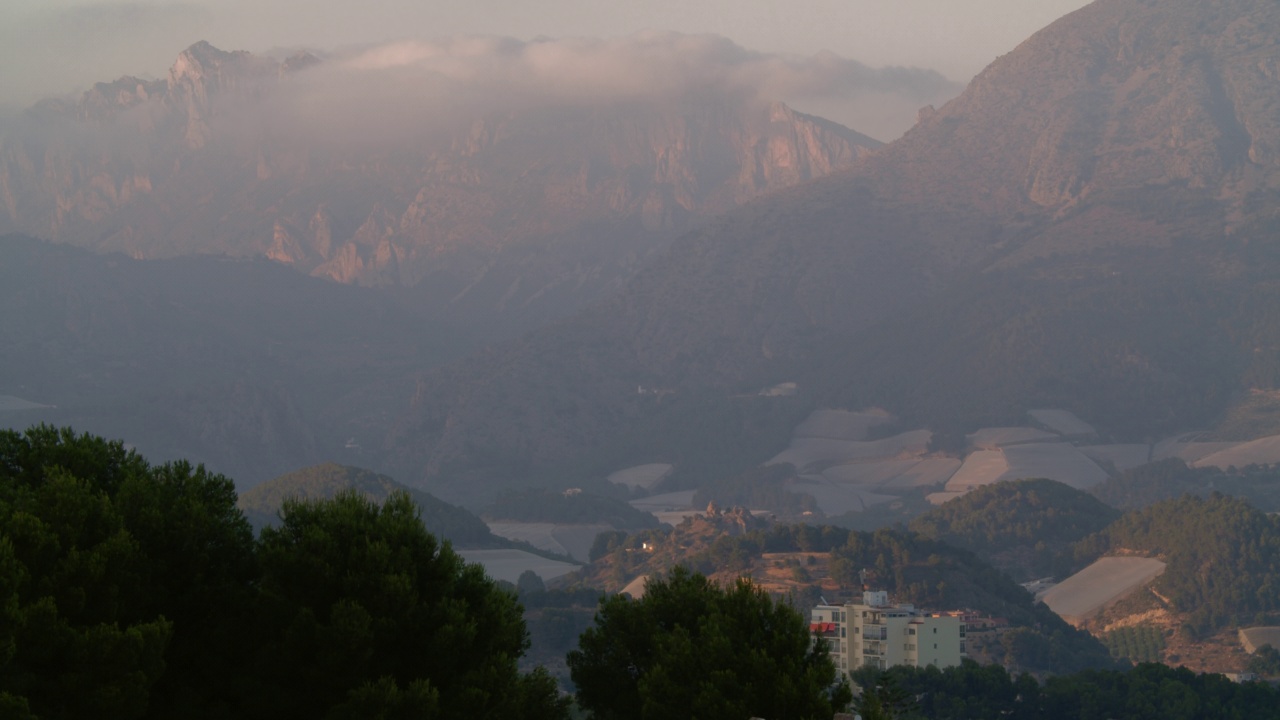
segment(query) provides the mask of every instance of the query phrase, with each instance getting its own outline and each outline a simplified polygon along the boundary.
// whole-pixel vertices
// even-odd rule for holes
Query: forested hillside
[[[1204,633],[1229,625],[1266,624],[1280,618],[1280,518],[1265,513],[1240,500],[1215,493],[1207,498],[1189,496],[1161,502],[1125,515],[1108,528],[1077,543],[1073,553],[1078,568],[1105,554],[1140,554],[1160,557],[1168,564],[1165,572],[1151,584],[1162,602],[1188,617],[1191,628]]]
[[[971,551],[1021,582],[1053,574],[1058,556],[1076,542],[1103,529],[1120,516],[1119,512],[1088,494],[1052,480],[1033,479],[987,485],[946,503],[911,522],[908,528],[925,536]]]
[[[772,565],[779,557],[806,558],[790,567],[792,581],[785,584],[801,605],[817,601],[819,595],[830,594],[829,600],[861,593],[863,575],[874,588],[887,590],[895,600],[933,609],[968,608],[1006,619],[1018,629],[1002,636],[995,655],[1011,667],[1042,672],[1070,672],[1081,668],[1110,666],[1112,661],[1104,648],[1088,634],[1072,628],[1005,575],[969,552],[915,533],[889,530],[866,533],[830,526],[786,525],[760,526],[740,523],[735,514],[718,519],[693,518],[672,530],[651,530],[624,537],[613,537],[582,573],[582,582],[617,590],[638,575],[660,574],[679,564],[727,581],[746,573],[773,587],[777,584]],[[725,533],[725,524],[738,526]]]

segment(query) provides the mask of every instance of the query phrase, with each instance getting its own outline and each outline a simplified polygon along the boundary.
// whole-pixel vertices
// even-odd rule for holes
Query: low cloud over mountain
[[[492,104],[498,107],[529,104],[641,102],[708,94],[783,101],[805,112],[817,107],[823,116],[877,137],[892,138],[908,127],[918,107],[950,99],[960,87],[936,72],[911,68],[873,68],[825,51],[806,58],[750,51],[720,36],[670,33],[645,33],[615,39],[540,39],[527,42],[500,37],[466,37],[391,43],[339,53],[317,73],[305,90],[313,100],[326,99],[359,107],[374,99],[402,111],[440,113],[444,99],[451,109],[461,104]]]

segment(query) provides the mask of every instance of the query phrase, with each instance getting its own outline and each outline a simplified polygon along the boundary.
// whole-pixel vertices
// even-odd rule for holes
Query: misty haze
[[[538,9],[491,4],[446,8],[384,0],[360,8],[284,0],[138,4],[20,0],[0,10],[0,484],[0,717],[711,717],[1014,718],[1277,717],[1280,634],[1280,7],[1269,0],[1068,0],[1031,7],[995,0],[959,9],[934,2],[650,3],[610,10],[559,0]]]

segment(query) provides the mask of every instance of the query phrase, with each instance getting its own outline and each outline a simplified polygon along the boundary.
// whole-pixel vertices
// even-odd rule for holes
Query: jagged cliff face
[[[282,62],[219,50],[201,42],[181,54],[166,79],[148,82],[128,78],[96,86],[76,102],[43,103],[0,145],[0,231],[18,231],[95,249],[122,251],[140,258],[199,253],[264,256],[343,283],[418,285],[429,279],[432,300],[494,310],[555,298],[572,306],[576,295],[602,292],[675,234],[758,195],[846,168],[879,143],[844,128],[773,104],[728,97],[680,98],[657,104],[622,103],[496,110],[403,134],[393,142],[374,137],[339,137],[316,129],[327,119],[307,115],[306,96],[295,89],[318,59],[304,54]]]

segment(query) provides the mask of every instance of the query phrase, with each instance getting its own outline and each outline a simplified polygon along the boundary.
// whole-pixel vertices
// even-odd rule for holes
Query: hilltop
[[[509,544],[492,534],[483,521],[464,509],[444,502],[425,492],[400,484],[391,478],[368,470],[331,463],[325,463],[284,474],[240,494],[236,504],[256,530],[278,524],[278,512],[286,499],[309,500],[330,499],[343,490],[353,490],[381,505],[393,492],[407,493],[417,507],[423,524],[429,532],[451,542],[459,548],[504,547]]]

